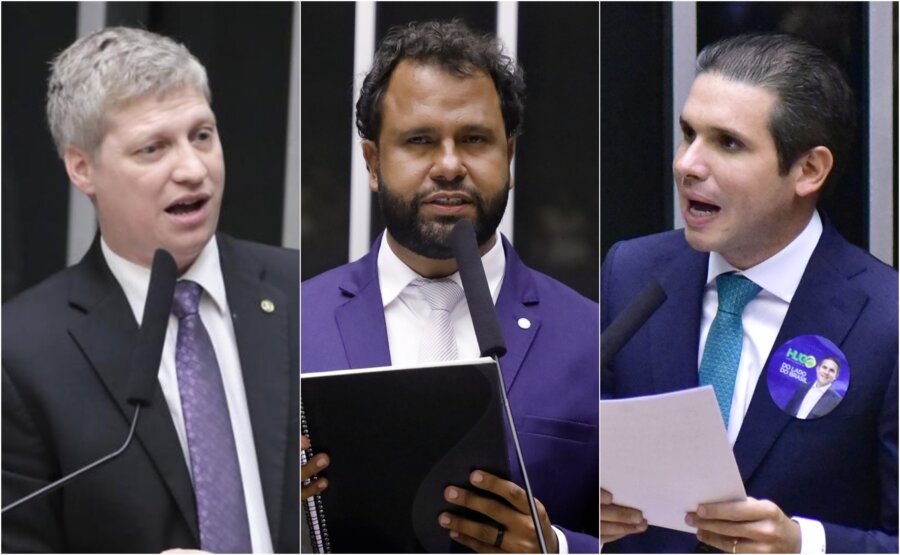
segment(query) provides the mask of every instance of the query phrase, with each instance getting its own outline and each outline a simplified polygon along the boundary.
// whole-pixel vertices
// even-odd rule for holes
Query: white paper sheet
[[[700,503],[745,500],[746,494],[726,432],[712,385],[698,388],[651,396],[617,400],[601,400],[600,408],[601,486],[612,494],[614,503],[640,509],[650,525],[694,533],[697,529],[684,523],[685,513],[695,511]]]

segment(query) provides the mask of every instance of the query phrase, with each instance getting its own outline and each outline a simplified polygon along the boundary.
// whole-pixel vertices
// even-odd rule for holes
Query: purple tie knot
[[[181,280],[176,283],[174,298],[174,302],[172,306],[172,311],[179,320],[187,316],[198,313],[200,297],[203,288],[197,283],[189,280]]]

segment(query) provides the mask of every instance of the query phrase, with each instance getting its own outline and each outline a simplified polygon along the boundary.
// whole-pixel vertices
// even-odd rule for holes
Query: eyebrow
[[[721,135],[725,135],[732,136],[747,144],[751,142],[749,138],[742,133],[730,128],[715,126],[708,128],[715,133]],[[679,115],[679,122],[682,129],[687,128],[695,129],[694,125],[684,119],[683,115]]]

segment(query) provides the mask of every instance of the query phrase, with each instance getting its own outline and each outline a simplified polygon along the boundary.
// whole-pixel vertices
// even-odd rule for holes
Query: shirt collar
[[[814,211],[810,221],[799,235],[780,251],[766,260],[746,270],[741,271],[731,265],[717,252],[710,253],[708,268],[707,285],[723,273],[736,272],[743,274],[747,278],[785,302],[790,303],[798,287],[809,260],[823,232],[823,225],[818,212]]]
[[[389,306],[413,280],[422,277],[400,260],[388,244],[385,231],[378,253],[377,265],[380,288],[382,297],[383,307]],[[497,239],[491,249],[481,257],[482,262],[490,291],[495,302],[505,270],[505,257],[500,234],[496,233]],[[462,287],[462,282],[458,271],[447,277],[454,281]]]
[[[101,236],[101,250],[108,266],[124,292],[138,323],[142,321],[144,306],[148,290],[151,271],[147,268],[123,258],[112,250]],[[224,283],[222,276],[216,237],[213,236],[187,271],[178,278],[182,280],[190,280],[199,284],[212,300],[215,306],[223,316],[228,314]]]

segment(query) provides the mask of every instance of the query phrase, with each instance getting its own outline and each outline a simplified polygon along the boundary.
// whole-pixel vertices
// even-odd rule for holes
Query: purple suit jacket
[[[525,267],[504,237],[506,272],[496,307],[508,350],[500,363],[534,494],[545,506],[553,523],[564,530],[571,552],[598,552],[599,499],[598,458],[598,305],[547,276]],[[388,366],[391,362],[376,264],[381,237],[361,260],[328,271],[301,284],[301,372]],[[523,483],[509,445],[512,476],[516,482]],[[517,322],[526,317],[532,325],[523,330]]]

